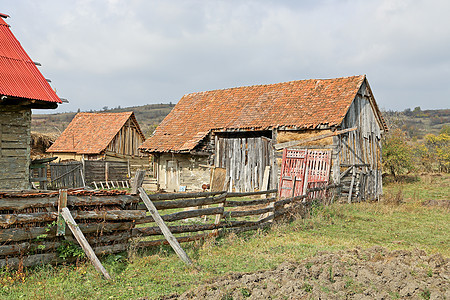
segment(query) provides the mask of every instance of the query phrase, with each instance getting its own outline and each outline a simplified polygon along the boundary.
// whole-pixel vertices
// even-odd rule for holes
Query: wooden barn
[[[374,198],[381,194],[381,136],[387,129],[365,75],[332,79],[316,79],[295,81],[266,85],[249,86],[195,93],[185,95],[158,127],[153,135],[139,149],[154,155],[157,180],[160,189],[169,190],[193,190],[200,189],[201,185],[210,181],[210,167],[226,168],[231,190],[240,191],[251,191],[268,187],[264,181],[264,173],[268,173],[269,181],[268,188],[278,188],[283,147],[291,146],[296,149],[321,150],[330,153],[329,181],[337,183],[347,181],[347,193],[351,185],[362,183],[357,177],[364,178],[364,187],[360,186],[360,196]]]
[[[56,108],[61,101],[49,84],[39,71],[34,63],[27,54],[13,34],[4,19],[9,16],[0,13],[0,167],[0,189],[27,189],[31,187],[29,176],[31,132],[31,109],[52,109]]]
[[[144,155],[138,151],[138,147],[144,142],[145,137],[140,128],[133,112],[123,112],[119,113],[78,113],[67,127],[47,151],[61,160],[75,160],[79,161],[84,160],[121,160],[138,159]]]

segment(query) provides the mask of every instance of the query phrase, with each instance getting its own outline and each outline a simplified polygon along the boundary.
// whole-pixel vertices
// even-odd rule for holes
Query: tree
[[[431,154],[435,157],[438,162],[439,166],[439,172],[450,172],[450,134],[442,133],[437,136],[432,134],[425,135],[425,144]]]
[[[413,164],[411,147],[408,145],[405,133],[399,129],[395,129],[387,135],[384,139],[382,143],[383,149],[383,168],[394,176],[396,180],[398,175],[402,174],[410,171],[413,169]]]

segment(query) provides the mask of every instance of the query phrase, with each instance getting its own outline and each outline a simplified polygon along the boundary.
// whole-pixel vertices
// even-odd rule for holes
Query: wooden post
[[[84,154],[81,161],[82,165],[80,169],[80,173],[83,187],[85,187],[86,186],[84,174],[85,174],[85,167]]]
[[[348,202],[349,203],[353,202],[351,200],[352,196],[353,188],[354,183],[356,174],[356,168],[354,165],[352,168],[352,177],[349,189]]]
[[[67,190],[65,189],[61,189],[60,191],[59,189],[58,208],[57,226],[57,230],[56,234],[57,236],[61,236],[65,235],[65,230],[66,228],[64,220],[61,214],[63,208],[67,207]]]
[[[108,182],[109,178],[109,164],[107,161],[105,164],[105,181]]]
[[[103,266],[87,241],[84,235],[76,223],[67,207],[63,207],[61,213],[62,217],[63,217],[76,239],[83,249],[86,254],[93,264],[96,270],[102,273],[107,280],[112,280],[109,274]]]
[[[192,262],[180,245],[177,240],[170,231],[158,212],[156,208],[142,187],[138,188],[140,196],[155,221],[161,230],[164,236],[179,257],[187,264],[192,266]]]
[[[213,224],[220,224],[220,222],[223,216],[223,214],[217,214],[215,217],[215,223]],[[226,193],[228,189],[230,182],[230,178],[228,178],[224,184],[223,189],[224,192]],[[223,202],[218,204],[218,207],[224,207],[224,205],[226,201],[226,197],[225,197]],[[215,229],[213,232],[214,235],[217,235],[218,233],[218,229]]]
[[[138,190],[142,185],[145,178],[145,175],[146,171],[140,169],[136,171],[134,181],[133,179],[132,185],[131,194],[134,195],[138,194]]]

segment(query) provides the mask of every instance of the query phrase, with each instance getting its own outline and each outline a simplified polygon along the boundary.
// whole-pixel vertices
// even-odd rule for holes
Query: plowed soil
[[[298,263],[286,262],[274,270],[254,273],[232,274],[188,291],[181,295],[172,295],[165,299],[313,299],[450,299],[450,280],[449,259],[445,258],[438,254],[428,255],[422,250],[408,251],[403,250],[391,251],[381,247],[376,247],[366,250],[357,249],[330,253],[320,253],[316,256]]]

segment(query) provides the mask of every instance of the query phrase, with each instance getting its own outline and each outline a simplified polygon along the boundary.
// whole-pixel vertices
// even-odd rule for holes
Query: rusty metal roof
[[[32,100],[36,100],[48,102],[61,103],[60,99],[43,76],[39,71],[34,63],[22,47],[11,31],[8,24],[2,19],[8,16],[2,13],[0,20],[0,96],[8,96],[16,98],[23,98]]]
[[[344,118],[361,85],[367,79],[364,75],[332,79],[315,79],[294,81],[267,85],[258,85],[194,93],[185,95],[157,128],[154,135],[145,141],[139,149],[151,152],[183,152],[193,150],[204,137],[211,131],[248,130],[265,130],[282,127],[301,129],[316,128],[322,125],[327,126],[339,126]]]
[[[140,129],[133,112],[123,112],[121,113],[78,113],[56,141],[47,151],[50,153],[67,153],[90,154],[98,154],[105,150],[110,143],[130,118],[132,119],[135,124],[137,129],[143,140],[146,139]]]

